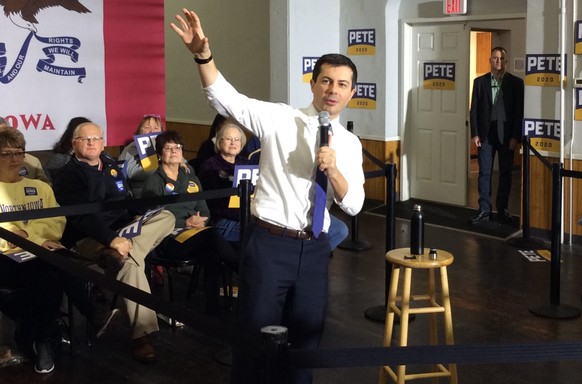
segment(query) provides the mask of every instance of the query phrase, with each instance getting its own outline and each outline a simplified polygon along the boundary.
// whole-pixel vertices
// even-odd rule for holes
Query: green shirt
[[[157,170],[146,178],[142,193],[142,197],[148,197],[165,196],[178,194],[195,193],[202,191],[201,184],[192,167],[188,166],[190,173],[186,172],[183,167],[179,167],[178,180],[170,179],[165,173],[161,165]],[[200,212],[200,216],[206,217],[210,217],[210,213],[205,200],[197,200],[193,201],[171,204],[164,207],[175,215],[176,222],[176,228],[183,228],[187,219],[191,216]]]
[[[495,79],[495,75],[491,74],[491,80],[492,98],[493,104],[495,104],[497,100],[497,96],[502,84],[503,78],[503,74],[499,80]]]

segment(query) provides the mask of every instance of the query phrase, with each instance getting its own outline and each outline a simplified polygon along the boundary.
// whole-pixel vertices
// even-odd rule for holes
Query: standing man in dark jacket
[[[474,80],[470,114],[472,140],[476,145],[478,152],[479,175],[478,180],[479,206],[478,214],[469,220],[471,224],[490,219],[492,215],[491,192],[491,186],[492,172],[495,154],[499,153],[498,161],[499,165],[499,180],[496,201],[496,208],[502,222],[511,222],[511,216],[508,210],[508,202],[511,186],[514,151],[518,146],[521,138],[524,102],[524,85],[523,80],[506,72],[507,52],[503,47],[496,47],[492,49],[490,58],[491,72],[479,77]]]
[[[131,228],[138,228],[130,236],[126,233],[121,234],[120,229],[132,222],[132,216],[125,210],[111,210],[100,212],[69,216],[62,242],[68,247],[72,247],[80,254],[95,260],[120,281],[149,293],[150,287],[145,275],[144,267],[146,255],[174,230],[175,221],[174,216],[169,211],[163,210]],[[81,124],[74,130],[72,144],[74,153],[70,162],[65,165],[56,176],[54,182],[54,190],[58,203],[63,206],[68,205],[117,201],[129,198],[128,186],[115,160],[103,154],[104,145],[101,127],[89,122]],[[154,349],[147,335],[158,330],[157,316],[153,310],[126,299],[125,303],[133,333],[134,347],[134,357],[140,361],[152,361],[155,357]]]

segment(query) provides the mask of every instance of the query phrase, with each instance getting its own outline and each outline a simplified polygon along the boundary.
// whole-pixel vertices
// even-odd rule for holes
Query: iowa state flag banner
[[[19,130],[25,135],[28,151],[51,149],[64,131],[70,119],[77,116],[86,117],[103,127],[107,145],[123,145],[130,140],[144,114],[158,114],[165,117],[164,28],[164,0],[59,0],[48,1],[28,0],[2,0],[0,6],[0,115],[6,118],[11,126]]]

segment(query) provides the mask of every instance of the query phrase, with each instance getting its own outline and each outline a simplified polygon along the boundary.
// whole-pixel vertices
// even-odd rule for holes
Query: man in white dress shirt
[[[214,109],[252,131],[261,141],[260,177],[257,182],[252,210],[253,217],[240,269],[239,298],[239,321],[243,330],[258,334],[264,325],[285,325],[289,330],[289,341],[292,348],[317,348],[324,328],[328,291],[328,264],[331,251],[327,235],[330,219],[326,208],[322,234],[315,236],[312,231],[312,223],[315,194],[315,175],[318,168],[327,176],[327,208],[334,202],[346,213],[354,215],[360,211],[364,200],[364,176],[362,166],[362,149],[358,138],[340,125],[339,116],[354,94],[357,77],[356,67],[349,58],[338,54],[323,55],[315,65],[311,87],[313,98],[312,104],[304,109],[294,109],[288,105],[257,100],[238,93],[219,72],[212,57],[209,42],[205,36],[197,13],[183,9],[184,17],[176,16],[178,23],[170,25],[193,54],[198,67],[204,94]],[[235,351],[232,373],[232,383],[260,383],[260,365],[249,351]],[[329,112],[333,134],[329,139],[329,145],[320,147],[318,114],[323,111]],[[312,383],[312,370],[296,369],[291,372],[291,383]]]

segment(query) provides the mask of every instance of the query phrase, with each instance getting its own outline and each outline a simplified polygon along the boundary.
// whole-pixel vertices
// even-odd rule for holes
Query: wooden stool
[[[392,271],[390,283],[384,334],[383,346],[391,346],[395,314],[400,318],[400,333],[399,346],[408,346],[408,338],[409,314],[430,314],[429,323],[429,330],[430,344],[435,346],[438,342],[436,314],[440,313],[444,314],[444,322],[445,340],[447,345],[454,345],[451,309],[447,273],[447,266],[453,263],[454,258],[451,253],[441,250],[437,250],[437,257],[434,261],[428,258],[429,249],[425,247],[423,255],[417,255],[412,259],[409,248],[402,248],[389,251],[386,255],[386,260],[392,264]],[[422,373],[406,374],[406,365],[399,365],[395,371],[389,366],[381,366],[379,384],[387,383],[387,373],[393,381],[399,384],[403,384],[408,380],[429,378],[450,377],[450,383],[457,383],[456,364],[449,364],[448,369],[442,364],[434,364],[434,371]],[[426,269],[428,273],[428,294],[422,295],[411,295],[412,269]],[[437,303],[437,292],[435,288],[435,271],[438,267],[440,271],[441,289],[440,293],[442,304]],[[401,296],[397,296],[399,284],[400,270],[404,270]],[[426,306],[410,308],[411,301],[418,301],[425,302]],[[400,302],[400,307],[396,305]]]

